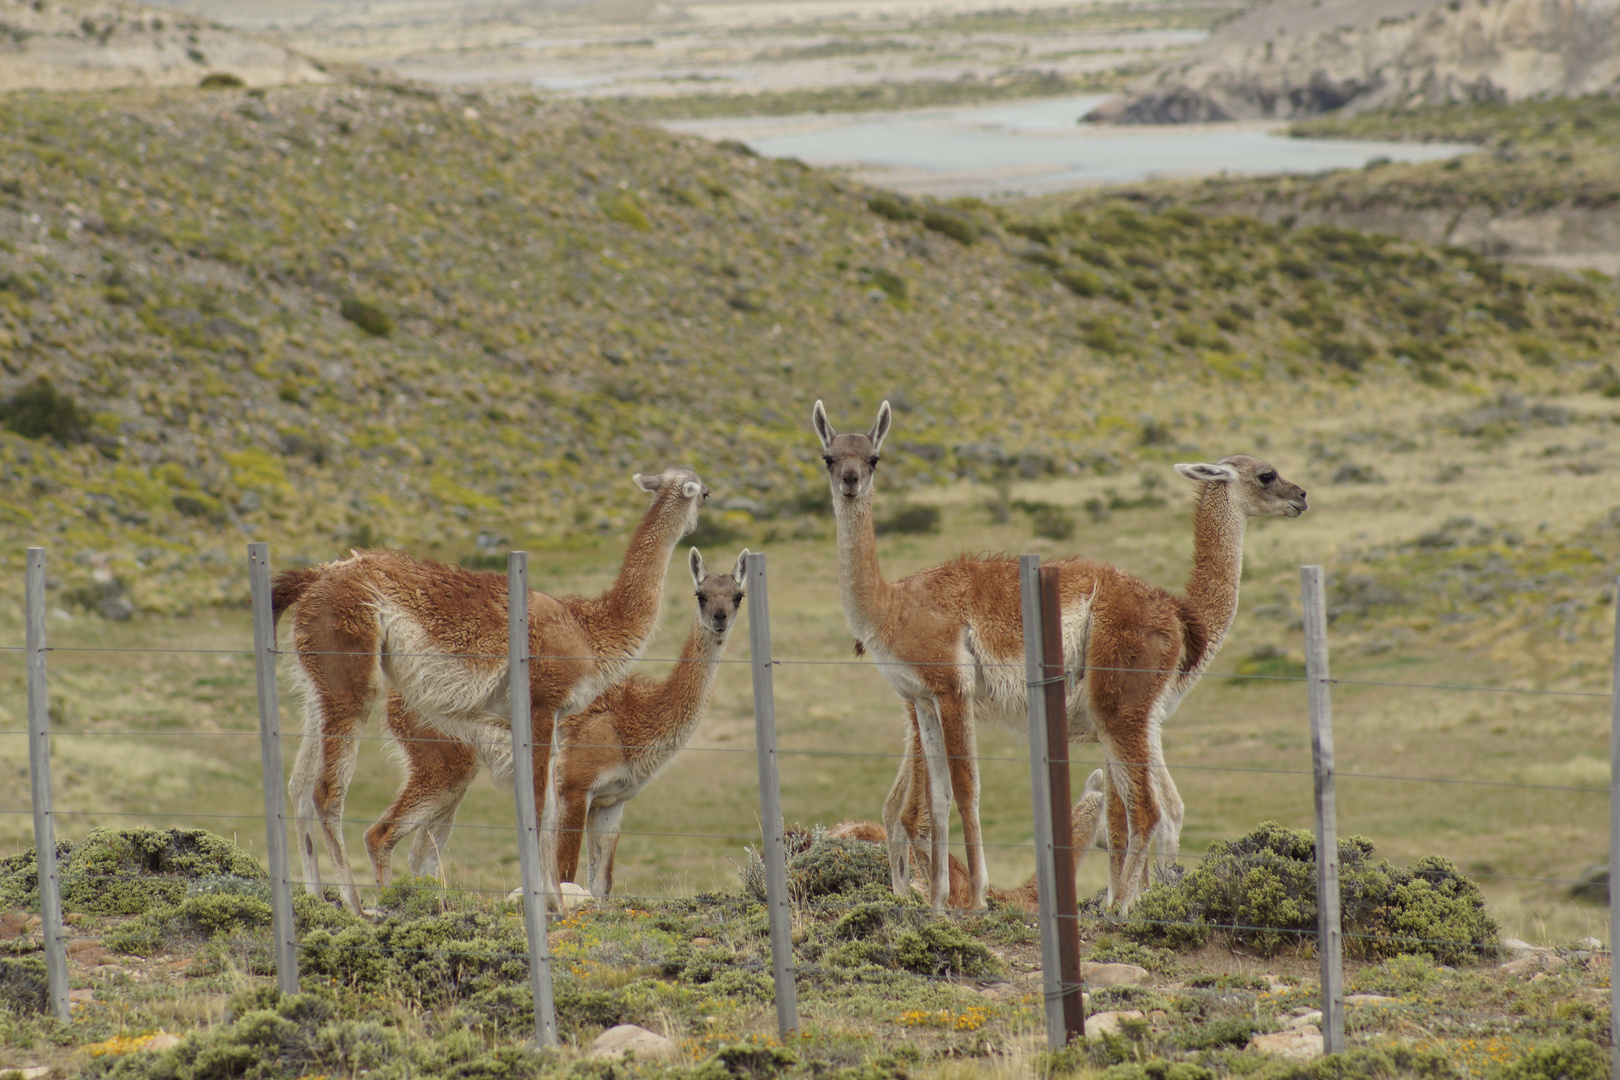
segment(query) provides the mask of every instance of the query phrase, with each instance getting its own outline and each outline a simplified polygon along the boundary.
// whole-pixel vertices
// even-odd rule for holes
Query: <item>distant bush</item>
[[[1175,883],[1155,885],[1134,908],[1124,933],[1137,940],[1174,947],[1197,947],[1217,931],[1246,946],[1271,954],[1313,939],[1316,933],[1316,884],[1315,841],[1311,833],[1266,822],[1245,836],[1213,844],[1204,860]],[[1346,953],[1370,960],[1404,953],[1424,954],[1446,964],[1496,955],[1498,928],[1485,909],[1483,893],[1447,860],[1425,855],[1406,868],[1370,860],[1374,845],[1364,838],[1352,837],[1339,841],[1342,921]]]
[[[925,227],[932,231],[942,234],[964,245],[970,245],[977,239],[977,231],[970,221],[959,215],[940,210],[932,210],[922,214],[922,221]]]
[[[1107,286],[1101,275],[1083,267],[1072,267],[1056,273],[1057,280],[1078,296],[1092,298],[1102,294]]]
[[[63,909],[102,915],[137,915],[156,905],[178,903],[190,892],[195,881],[228,878],[257,882],[267,877],[259,863],[232,842],[204,830],[99,828],[90,831],[82,841],[58,843]],[[37,863],[33,848],[0,861],[0,907],[38,907]]]
[[[1525,1056],[1501,1069],[1495,1073],[1495,1080],[1610,1080],[1610,1063],[1608,1053],[1591,1040],[1582,1038],[1563,1038],[1537,1047]]]
[[[1032,515],[1033,534],[1037,537],[1058,541],[1070,540],[1076,531],[1077,523],[1074,517],[1061,507],[1053,505],[1043,505],[1034,511]]]
[[[862,841],[826,838],[819,828],[812,833],[797,833],[787,837],[786,864],[789,891],[796,903],[858,891],[869,886],[889,887],[890,875],[886,851],[883,846]],[[748,859],[738,872],[746,894],[759,903],[766,900],[764,865],[758,853],[750,849]]]
[[[44,1013],[48,1007],[48,978],[44,960],[40,957],[12,957],[0,956],[0,1011],[16,1013]]]
[[[1272,645],[1262,645],[1253,650],[1250,654],[1235,665],[1234,674],[1247,677],[1231,680],[1236,684],[1259,685],[1264,682],[1275,679],[1303,678],[1305,674],[1304,663]]]
[[[867,209],[873,213],[893,221],[901,222],[915,220],[918,216],[918,211],[910,202],[902,197],[892,197],[881,195],[875,195],[866,200]]]
[[[390,317],[375,304],[358,298],[351,297],[342,301],[340,308],[340,315],[373,337],[388,337],[393,329],[393,323]]]
[[[67,394],[59,391],[46,379],[42,377],[0,403],[0,425],[26,438],[35,439],[50,438],[62,444],[81,442],[87,438],[92,421],[91,415]]]
[[[876,534],[937,534],[941,527],[941,510],[935,506],[903,506],[875,523]]]
[[[598,203],[604,215],[610,219],[629,226],[637,231],[651,231],[652,224],[645,211],[629,193],[621,192],[609,196],[605,195],[599,198]]]
[[[204,76],[198,84],[200,88],[209,89],[241,88],[246,85],[245,81],[239,76],[233,73],[225,72],[213,72]]]

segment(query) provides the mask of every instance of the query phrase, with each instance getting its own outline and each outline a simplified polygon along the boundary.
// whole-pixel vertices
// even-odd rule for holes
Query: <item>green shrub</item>
[[[1058,541],[1070,540],[1076,531],[1077,523],[1074,517],[1059,506],[1045,505],[1036,509],[1032,515],[1032,528],[1035,536]]]
[[[33,439],[50,438],[62,444],[81,442],[87,438],[92,421],[91,415],[68,394],[58,391],[48,379],[42,377],[0,403],[0,425],[26,438]]]
[[[914,205],[903,196],[893,197],[882,195],[876,195],[866,199],[866,206],[869,211],[890,220],[900,222],[915,220],[919,214]]]
[[[1153,1059],[1142,1063],[1128,1063],[1111,1066],[1100,1074],[1099,1080],[1215,1080],[1217,1074],[1207,1067],[1189,1062]]]
[[[971,245],[977,237],[977,231],[971,221],[959,215],[940,210],[929,210],[922,215],[922,223],[928,229],[946,236],[964,245]]]
[[[941,527],[941,510],[935,506],[913,506],[901,507],[875,522],[875,532],[880,535],[894,533],[903,534],[937,534]]]
[[[1055,275],[1057,280],[1078,296],[1092,298],[1100,295],[1105,291],[1106,283],[1100,274],[1083,267],[1071,267],[1060,271]]]
[[[343,299],[340,308],[340,313],[343,318],[353,323],[369,335],[376,337],[388,337],[394,328],[391,318],[374,303],[354,297]]]
[[[225,72],[213,72],[204,76],[198,84],[200,88],[209,89],[243,88],[246,84],[240,76],[233,73]]]
[[[645,211],[633,196],[626,192],[621,192],[599,197],[598,204],[604,215],[610,219],[642,232],[651,231],[652,224]]]
[[[64,909],[101,915],[131,915],[144,913],[156,906],[176,904],[192,890],[194,881],[216,881],[211,891],[224,891],[217,879],[242,879],[249,883],[264,881],[268,876],[256,860],[235,845],[206,830],[92,829],[82,841],[58,843]],[[37,908],[37,863],[32,849],[0,861],[0,905]]]
[[[47,1011],[49,986],[45,963],[42,957],[0,957],[0,1009],[16,1013],[42,1013]]]
[[[1002,973],[1002,965],[989,949],[970,936],[953,922],[943,919],[900,934],[895,940],[895,960],[900,968],[920,975],[978,977],[993,976]]]
[[[841,895],[872,887],[888,888],[890,877],[886,851],[883,846],[862,841],[826,838],[818,827],[814,834],[797,833],[787,837],[786,864],[789,892],[794,901],[799,903],[824,897]],[[763,863],[757,851],[749,849],[747,862],[738,870],[745,892],[755,901],[762,903],[766,900]]]
[[[1134,939],[1171,947],[1196,947],[1217,930],[1236,941],[1270,954],[1315,938],[1316,908],[1315,845],[1312,833],[1265,822],[1247,836],[1212,844],[1206,859],[1175,883],[1156,885],[1143,897],[1123,931]],[[1340,840],[1341,911],[1346,953],[1371,960],[1403,953],[1424,954],[1442,962],[1471,960],[1496,954],[1497,926],[1486,911],[1481,891],[1444,859],[1426,855],[1405,869],[1370,860],[1374,845],[1362,837]]]
[[[1522,1058],[1492,1073],[1492,1080],[1610,1080],[1610,1056],[1590,1039],[1563,1038],[1536,1048]]]

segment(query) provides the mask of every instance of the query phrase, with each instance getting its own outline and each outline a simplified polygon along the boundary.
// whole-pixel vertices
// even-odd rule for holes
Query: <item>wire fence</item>
[[[742,965],[771,978],[781,1036],[799,1029],[797,986],[822,980],[881,981],[894,973],[826,964],[794,953],[794,922],[872,909],[917,915],[916,899],[850,901],[790,891],[788,861],[808,840],[784,822],[781,777],[804,761],[886,759],[903,765],[894,784],[907,809],[917,834],[889,845],[891,868],[935,907],[981,901],[971,880],[965,894],[944,871],[951,778],[971,768],[1029,767],[1033,840],[980,839],[964,848],[970,868],[994,852],[1032,855],[1037,874],[1024,888],[998,891],[1001,906],[1028,910],[1040,935],[1040,1005],[1051,1047],[1086,1033],[1080,940],[1091,925],[1268,936],[1318,955],[1323,1049],[1339,1053],[1359,1023],[1345,1004],[1343,955],[1406,949],[1477,950],[1481,942],[1347,927],[1339,911],[1341,898],[1336,787],[1339,782],[1521,792],[1527,800],[1610,798],[1610,866],[1620,865],[1620,710],[1611,694],[1590,690],[1332,677],[1328,670],[1327,629],[1320,568],[1303,568],[1306,674],[1206,672],[1205,679],[1301,684],[1307,692],[1311,730],[1310,768],[1177,761],[1121,759],[1113,742],[1097,755],[1083,753],[1091,734],[1070,743],[1069,704],[1101,673],[1189,678],[1187,670],[1104,666],[1064,667],[1055,585],[1031,555],[1020,561],[1025,661],[975,663],[976,670],[1022,668],[1030,737],[1029,757],[978,752],[928,704],[910,711],[905,763],[891,752],[779,744],[773,679],[804,668],[900,665],[894,660],[772,657],[765,556],[749,555],[744,572],[750,615],[748,659],[686,654],[642,660],[672,664],[670,679],[710,680],[720,664],[747,665],[754,680],[754,738],[752,746],[686,746],[702,709],[644,743],[611,723],[622,682],[555,725],[547,711],[561,700],[547,680],[600,663],[603,657],[537,650],[527,627],[527,558],[514,552],[509,567],[507,650],[311,649],[276,640],[266,545],[249,545],[254,648],[54,647],[46,643],[44,551],[28,550],[25,644],[0,646],[0,652],[22,653],[27,673],[28,727],[0,730],[0,736],[28,736],[31,799],[28,807],[0,807],[0,815],[32,815],[51,1007],[61,1019],[70,1016],[62,889],[145,877],[58,866],[56,818],[263,823],[278,986],[287,994],[299,989],[301,953],[292,899],[298,889],[360,902],[346,857],[338,861],[336,881],[313,871],[348,825],[386,833],[380,876],[394,847],[412,841],[411,868],[436,870],[466,782],[482,769],[510,776],[518,822],[519,888],[456,885],[454,892],[521,900],[526,949],[380,949],[391,954],[525,964],[535,1005],[535,1040],[549,1046],[559,1041],[546,922],[548,911],[571,911],[579,900],[559,883],[559,849],[575,865],[574,880],[604,894],[618,838],[683,839],[746,845],[759,865],[771,959]],[[1318,919],[1313,928],[1153,918],[1079,903],[1073,861],[1092,852],[1109,862],[1111,886],[1123,891],[1152,874],[1144,851],[1109,830],[1141,809],[1119,791],[1134,771],[1167,809],[1179,801],[1171,776],[1184,772],[1312,781]],[[1333,687],[1366,687],[1436,695],[1495,694],[1611,702],[1610,784],[1539,783],[1523,779],[1335,768],[1331,703]],[[258,730],[78,728],[50,719],[47,664],[49,653],[86,656],[107,653],[253,658]],[[242,739],[259,736],[264,813],[62,808],[51,798],[51,739]],[[679,752],[757,760],[758,819],[706,829],[621,828],[617,813],[588,805],[576,780],[607,761],[630,777],[639,768],[652,775]],[[383,734],[364,732],[370,701],[339,723],[332,707],[319,739],[282,731],[276,669],[364,656],[378,672],[428,663],[478,682],[484,696],[453,716],[413,690],[408,676],[378,682],[379,697],[392,697]],[[388,744],[406,765],[406,781],[394,806],[377,818],[345,814],[342,760],[367,742]],[[662,891],[614,892],[621,903],[694,902],[736,915],[755,908],[757,895]],[[1550,886],[1592,885],[1589,879],[1506,874],[1482,866],[1470,879]],[[1591,1031],[1582,1021],[1520,1016],[1507,1023],[1514,1032]],[[1103,769],[1105,791],[1072,799],[1070,769]],[[1074,835],[1071,811],[1087,800],[1102,840]],[[1002,985],[1008,975],[923,974],[919,977],[970,985]],[[1610,1042],[1620,1066],[1615,969],[1609,949]],[[1429,1004],[1423,1015],[1467,1026],[1480,1014]],[[280,750],[289,738],[298,746],[289,808]],[[490,835],[512,827],[464,821],[454,829]],[[1196,868],[1218,853],[1176,852],[1177,862]],[[1225,989],[1193,986],[1177,993],[1218,997]],[[289,836],[299,845],[302,874],[291,863]],[[893,862],[902,849],[913,858],[909,873]],[[1148,835],[1163,854],[1167,834]],[[944,662],[910,667],[962,668]]]

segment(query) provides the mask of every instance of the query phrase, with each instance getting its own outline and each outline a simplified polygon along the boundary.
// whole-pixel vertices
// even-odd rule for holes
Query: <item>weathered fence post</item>
[[[1040,566],[1039,556],[1027,555],[1019,559],[1028,706],[1032,792],[1046,1023],[1049,1048],[1058,1049],[1084,1034],[1084,1010],[1078,958],[1078,923],[1074,882],[1067,731],[1057,570]]]
[[[1611,760],[1609,864],[1608,878],[1610,927],[1609,938],[1611,977],[1611,1041],[1612,1075],[1620,1078],[1620,964],[1616,964],[1617,946],[1620,942],[1620,897],[1616,888],[1616,879],[1620,872],[1620,577],[1616,577],[1614,598],[1616,621],[1611,689]]]
[[[55,1017],[65,1022],[70,1018],[69,985],[50,781],[49,710],[47,684],[45,607],[46,603],[45,549],[33,546],[26,551],[25,594],[25,652],[31,792],[42,926],[50,1003]]]
[[[760,794],[760,815],[768,917],[779,1032],[784,1037],[799,1026],[791,934],[791,915],[785,868],[785,847],[777,755],[766,564],[765,553],[749,553],[745,563],[745,586],[749,607],[751,656],[756,728],[756,749]]]
[[[267,543],[249,543],[248,554],[261,751],[261,762],[267,836],[274,943],[278,988],[285,995],[299,992],[297,945],[290,882],[284,778],[281,750],[275,628],[271,593],[272,587]]]
[[[546,921],[547,896],[541,890],[540,841],[536,810],[533,733],[531,707],[529,614],[526,552],[512,551],[508,559],[509,645],[509,692],[515,802],[518,826],[519,856],[525,929],[527,935],[536,1042],[539,1047],[556,1046],[558,1041]],[[555,763],[556,738],[552,738],[552,769]]]
[[[1324,1051],[1330,1054],[1344,1051],[1344,1002],[1342,982],[1343,950],[1336,820],[1335,789],[1326,613],[1321,566],[1301,567],[1307,677],[1314,767],[1315,825],[1317,860],[1318,938],[1322,1000]]]

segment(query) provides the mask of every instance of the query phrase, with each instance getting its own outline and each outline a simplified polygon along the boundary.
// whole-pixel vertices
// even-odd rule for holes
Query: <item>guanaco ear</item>
[[[1235,482],[1239,479],[1238,471],[1232,466],[1219,463],[1215,464],[1198,463],[1194,464],[1175,464],[1175,468],[1181,475],[1190,480],[1201,481]]]
[[[644,474],[638,473],[633,476],[634,483],[643,490],[649,493],[656,493],[660,489],[662,481],[662,474]]]
[[[696,498],[704,492],[704,488],[701,482],[695,481],[687,481],[683,486],[682,490],[684,497],[691,499]]]
[[[744,548],[738,556],[732,575],[737,584],[742,585],[744,581],[746,559],[750,553],[749,549]]]
[[[818,399],[815,403],[813,410],[813,427],[819,438],[824,450],[828,449],[837,433],[832,427],[829,420],[822,400]]]
[[[1092,772],[1085,783],[1082,796],[1102,792],[1104,785],[1104,773],[1100,768]]]
[[[698,548],[692,547],[689,553],[689,566],[695,585],[701,587],[707,576],[703,559]]]
[[[868,437],[872,443],[874,453],[878,451],[890,429],[892,414],[889,402],[885,400],[880,405],[877,416],[873,426],[869,432]]]

